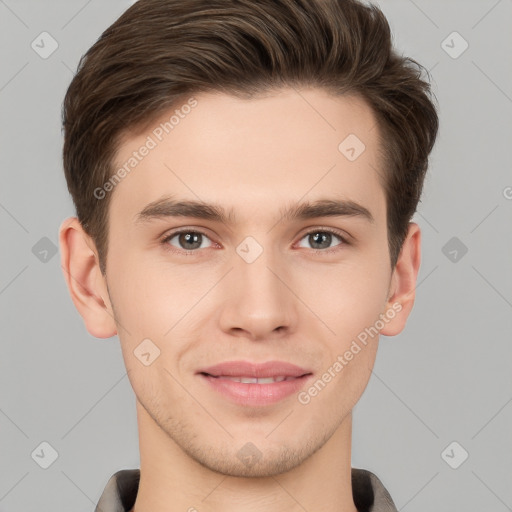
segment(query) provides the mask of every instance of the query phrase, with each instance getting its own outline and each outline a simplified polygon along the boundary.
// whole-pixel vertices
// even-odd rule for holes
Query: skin
[[[296,393],[277,403],[257,408],[238,406],[209,388],[195,372],[200,368],[225,361],[242,359],[252,361],[285,360],[311,370],[318,379],[363,331],[398,303],[402,308],[379,331],[388,337],[401,333],[413,305],[420,260],[420,228],[412,222],[395,269],[391,269],[388,248],[385,196],[377,171],[381,166],[378,131],[372,110],[358,97],[333,97],[315,87],[298,91],[286,88],[248,101],[214,93],[195,95],[198,105],[115,187],[110,205],[109,247],[106,276],[100,272],[96,248],[75,217],[65,220],[60,231],[63,270],[72,298],[90,334],[101,339],[118,334],[129,379],[135,393],[141,458],[141,479],[134,511],[269,512],[313,510],[355,512],[350,481],[352,410],[366,388],[375,360],[379,337],[375,335],[307,405],[299,403]],[[237,219],[232,225],[190,217],[165,217],[137,223],[136,216],[147,204],[169,195],[181,200],[201,200],[233,209]],[[281,218],[280,209],[293,203],[333,197],[354,201],[371,211],[373,223],[360,216],[325,217],[294,221]],[[152,128],[142,133],[127,133],[116,159],[120,166],[144,143]],[[204,233],[201,246],[184,255],[187,246],[178,235],[162,245],[162,237],[181,227]],[[352,163],[338,149],[339,143],[352,132],[365,143],[366,150]],[[235,250],[248,235],[254,238],[264,250],[254,262],[248,264]],[[147,367],[134,355],[135,348],[147,337],[160,349],[160,355]],[[350,243],[333,236],[321,249],[307,234],[321,232],[323,227],[341,231]],[[238,451],[249,441],[261,452],[260,460],[250,467],[237,457]],[[171,111],[155,124],[170,118]]]

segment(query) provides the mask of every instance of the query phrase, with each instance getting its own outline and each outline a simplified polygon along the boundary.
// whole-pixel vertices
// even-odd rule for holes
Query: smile
[[[238,376],[213,376],[205,372],[197,374],[208,388],[221,398],[239,406],[250,407],[257,407],[268,406],[280,402],[289,397],[298,393],[303,390],[306,384],[312,377],[311,373],[297,377],[289,376],[262,377]]]
[[[287,380],[293,380],[297,378],[297,377],[280,376],[272,377],[259,378],[251,377],[239,376],[241,377],[235,376],[212,376],[212,377],[224,380],[229,380],[246,384],[269,384],[277,382],[281,382]]]

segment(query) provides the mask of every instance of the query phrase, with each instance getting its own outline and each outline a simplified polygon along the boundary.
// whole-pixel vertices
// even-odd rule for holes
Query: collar
[[[389,493],[377,476],[369,471],[357,468],[352,468],[352,489],[354,502],[358,512],[398,512]],[[129,512],[134,506],[138,490],[140,475],[140,469],[126,469],[115,472],[108,481],[94,512]]]

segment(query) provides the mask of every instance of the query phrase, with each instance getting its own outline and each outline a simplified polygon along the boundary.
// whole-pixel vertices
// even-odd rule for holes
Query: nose
[[[223,331],[233,335],[244,337],[254,340],[261,340],[286,335],[295,330],[297,321],[297,306],[298,300],[293,293],[290,284],[291,276],[283,263],[274,258],[270,250],[264,250],[255,261],[249,262],[235,254],[233,259],[234,267],[222,284],[223,288],[221,292],[224,298],[220,315],[220,326]]]

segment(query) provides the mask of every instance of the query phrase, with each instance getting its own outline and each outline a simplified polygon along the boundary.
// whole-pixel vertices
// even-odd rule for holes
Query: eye
[[[332,248],[331,244],[334,240],[336,238],[342,242],[337,244],[333,247],[336,247],[342,245],[348,245],[348,241],[338,232],[333,230],[327,229],[316,229],[306,234],[301,240],[306,240],[307,243],[311,244],[311,248],[317,250],[321,250],[328,249]],[[330,252],[329,250],[324,252]],[[302,247],[302,245],[298,245]]]
[[[197,249],[201,249],[212,246],[209,238],[203,233],[191,230],[184,230],[169,234],[162,240],[162,244],[172,246],[185,251],[194,251]],[[205,241],[209,241],[210,245],[204,245]]]
[[[190,253],[197,252],[198,249],[204,249],[215,245],[205,233],[189,229],[173,232],[167,235],[161,242],[166,248],[172,251]],[[349,245],[347,238],[343,236],[340,232],[330,229],[319,228],[311,231],[301,238],[299,243],[299,247],[304,247],[301,242],[304,240],[309,243],[311,249],[323,252],[330,252],[338,250],[338,246]],[[339,239],[339,243],[332,245],[335,239]]]

